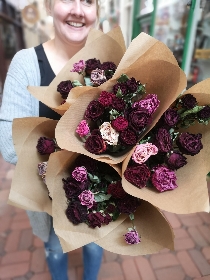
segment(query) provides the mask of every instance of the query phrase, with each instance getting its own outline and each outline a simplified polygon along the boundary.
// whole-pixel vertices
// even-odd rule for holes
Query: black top
[[[41,82],[40,86],[49,86],[49,85],[55,77],[55,75],[50,65],[46,55],[43,47],[42,44],[38,46],[37,46],[34,48],[36,53],[39,65],[41,78]],[[39,102],[39,117],[44,117],[56,120],[59,120],[61,116],[51,109],[41,102]]]

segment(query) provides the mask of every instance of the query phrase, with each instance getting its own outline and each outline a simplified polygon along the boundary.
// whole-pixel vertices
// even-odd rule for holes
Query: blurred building
[[[134,0],[140,7],[139,14],[134,15],[133,23],[138,32],[134,34],[135,30],[133,28],[133,38],[139,33],[142,32],[148,33],[164,43],[170,48],[177,60],[180,66],[186,73],[188,80],[188,87],[200,81],[210,77],[210,0],[172,0],[168,1],[162,0]]]

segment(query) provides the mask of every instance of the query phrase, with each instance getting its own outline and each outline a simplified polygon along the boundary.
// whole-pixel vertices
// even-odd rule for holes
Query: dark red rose
[[[140,109],[135,109],[131,110],[130,114],[129,115],[129,123],[130,127],[136,131],[138,133],[140,133],[144,127],[145,128],[150,122],[151,124],[151,116],[146,109],[142,108],[138,108]]]
[[[123,95],[126,95],[128,92],[127,84],[125,83],[118,83],[113,86],[113,91],[116,95],[118,91],[119,88],[121,90]]]
[[[104,107],[108,107],[112,104],[113,98],[115,95],[113,93],[105,92],[107,91],[102,91],[98,99],[98,100]]]
[[[135,80],[136,79],[132,77],[131,79],[127,80],[126,84],[127,86],[127,87],[131,93],[133,93],[137,91],[139,83]]]
[[[109,214],[106,214],[105,218],[104,216],[104,222],[103,223],[107,225],[112,221],[112,218]]]
[[[113,214],[116,210],[116,206],[112,204],[109,204],[106,209],[105,212],[106,213],[108,213]]]
[[[51,153],[55,152],[56,148],[54,140],[46,137],[40,137],[38,140],[37,146],[36,147],[38,151],[41,155],[47,154],[51,154]]]
[[[86,66],[85,71],[88,75],[90,75],[92,70],[95,70],[96,68],[100,69],[101,67],[101,65],[100,60],[98,60],[95,58],[91,59],[87,59],[89,60],[85,61]]]
[[[85,112],[85,117],[86,119],[95,121],[99,119],[103,114],[104,112],[104,108],[102,104],[96,100],[94,100],[90,102]]]
[[[63,99],[67,99],[68,95],[70,91],[73,87],[73,86],[70,80],[66,80],[68,81],[63,81],[57,86],[57,90],[61,95]]]
[[[75,167],[77,167],[84,166],[87,170],[89,172],[93,172],[97,170],[97,163],[99,163],[95,160],[87,156],[83,155],[80,155],[76,158],[75,163]]]
[[[71,177],[67,177],[66,179],[62,179],[63,183],[63,188],[65,192],[67,198],[70,199],[73,197],[78,197],[81,193],[83,191],[87,189],[89,185],[89,181],[80,182]]]
[[[130,214],[135,212],[137,208],[140,204],[140,202],[139,198],[137,198],[127,194],[128,195],[124,198],[116,201],[116,204],[120,212],[121,213]]]
[[[97,213],[89,213],[87,216],[87,220],[88,222],[90,227],[93,228],[98,227],[100,228],[102,224],[103,222],[104,224],[104,219],[103,215],[99,212],[95,212]]]
[[[104,152],[105,150],[106,152],[106,144],[104,140],[103,140],[101,136],[96,134],[97,135],[91,135],[86,139],[85,146],[86,150],[90,152],[91,153],[96,154],[100,154]]]
[[[179,116],[176,110],[169,108],[164,114],[164,120],[166,124],[170,127],[172,127],[176,125],[177,124],[179,120]]]
[[[124,117],[120,116],[118,118],[114,119],[111,123],[112,127],[117,131],[119,132],[124,130],[127,129],[128,125],[128,122]]]
[[[200,110],[197,114],[199,118],[199,119],[206,120],[210,118],[210,106],[206,106],[201,110]]]
[[[188,109],[191,109],[197,105],[197,101],[195,97],[191,94],[188,94],[184,95],[181,99],[183,106]]]
[[[157,147],[160,153],[161,152],[169,152],[171,150],[172,146],[172,141],[170,133],[164,128],[160,128],[156,131],[155,138],[155,143],[154,143]]]
[[[201,140],[202,136],[203,135],[199,133],[197,134],[191,134],[187,132],[185,133],[181,133],[181,134],[177,140],[176,142],[178,147],[179,147],[180,151],[184,154],[193,156],[199,153],[200,151],[203,147]]]
[[[115,71],[117,67],[116,67],[115,63],[111,62],[105,62],[101,64],[101,69],[106,70],[110,70]]]
[[[107,193],[112,195],[114,198],[118,198],[121,199],[126,196],[127,193],[124,190],[122,186],[122,182],[120,181],[115,182],[117,183],[113,183],[108,186]]]
[[[182,154],[178,152],[174,152],[167,158],[167,162],[166,162],[169,168],[173,170],[176,170],[182,167],[187,164],[187,158],[182,155]]]
[[[82,205],[81,205],[79,201],[74,201],[69,204],[67,209],[66,210],[66,215],[69,220],[74,224],[76,225],[80,223],[85,222],[87,217],[87,207]]]
[[[146,164],[140,164],[142,165],[127,167],[124,173],[124,176],[127,181],[136,186],[140,188],[141,188],[145,187],[147,182],[150,177],[150,171]]]
[[[119,139],[121,143],[121,144],[131,146],[136,144],[138,139],[137,140],[137,136],[136,133],[132,130],[128,128],[129,129],[123,130],[125,131],[120,132]]]
[[[124,111],[124,110],[126,106],[126,104],[124,100],[120,98],[118,98],[115,96],[112,101],[112,107],[116,110],[120,112]]]

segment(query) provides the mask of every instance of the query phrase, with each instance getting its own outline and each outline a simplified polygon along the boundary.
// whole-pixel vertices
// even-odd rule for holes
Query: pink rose
[[[145,98],[141,100],[136,102],[133,104],[133,108],[144,108],[148,110],[149,112],[149,114],[153,114],[156,110],[158,107],[160,102],[157,98],[157,95],[155,94],[148,94]]]
[[[137,231],[133,229],[134,230],[131,230],[123,236],[125,236],[125,239],[126,243],[131,244],[129,245],[136,244],[137,244],[141,242],[140,237],[139,239],[139,235]]]
[[[87,120],[82,120],[77,127],[76,132],[80,135],[78,136],[83,137],[87,135],[90,131],[88,124],[86,121]]]
[[[76,181],[83,182],[87,180],[87,171],[85,167],[77,167],[73,170],[72,175],[72,176]]]
[[[81,204],[87,206],[88,210],[90,208],[92,208],[94,201],[95,203],[94,195],[90,190],[86,190],[84,191],[78,196],[80,200]]]
[[[133,161],[134,161],[139,164],[141,164],[145,162],[150,156],[155,155],[158,153],[158,148],[150,143],[147,143],[143,144],[137,145],[132,156]]]
[[[83,74],[85,69],[86,65],[84,60],[80,60],[78,63],[74,63],[73,65],[73,69],[69,72],[76,72],[80,74]]]
[[[177,180],[176,175],[174,171],[167,168],[168,167],[162,166],[161,165],[154,168],[154,171],[151,177],[152,184],[153,184],[158,191],[163,192],[168,190],[172,190],[176,188],[177,188],[176,181]]]

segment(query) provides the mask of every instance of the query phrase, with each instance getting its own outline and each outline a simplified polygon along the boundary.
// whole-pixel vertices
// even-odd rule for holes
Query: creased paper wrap
[[[141,234],[142,243],[134,245],[128,245],[125,241],[123,235],[127,232],[127,228],[131,226],[131,222],[126,214],[122,215],[114,222],[100,228],[91,229],[87,225],[83,223],[75,226],[68,220],[65,214],[65,211],[67,207],[67,201],[63,187],[62,178],[67,178],[70,174],[69,170],[78,155],[78,154],[66,151],[61,151],[51,155],[49,159],[49,167],[47,171],[46,180],[49,184],[49,191],[53,198],[52,203],[53,226],[56,234],[58,235],[63,251],[68,252],[83,246],[91,242],[95,242],[105,249],[116,253],[128,255],[139,255],[157,252],[164,248],[174,249],[174,245],[173,241],[174,237],[173,233],[169,224],[159,210],[150,204],[143,201],[140,207],[135,213],[135,223],[137,231]],[[121,171],[118,166],[112,166],[120,175]]]
[[[142,84],[146,84],[146,90],[147,94],[157,94],[160,104],[158,109],[153,115],[153,122],[147,129],[144,134],[146,134],[155,124],[164,112],[184,89],[186,86],[186,77],[183,71],[178,67],[177,62],[171,51],[162,43],[142,32],[137,38],[132,41],[121,61],[112,79],[96,88],[87,87],[75,88],[72,94],[77,95],[77,98],[58,123],[55,134],[57,142],[61,148],[71,151],[84,154],[93,158],[107,163],[114,164],[120,163],[125,159],[129,152],[117,156],[105,154],[97,155],[89,153],[85,148],[84,145],[76,134],[75,131],[81,120],[84,119],[84,113],[90,101],[98,98],[102,90],[111,91],[113,86],[122,73],[139,80]]]
[[[57,123],[57,121],[45,118],[31,117],[26,118],[20,118],[14,119],[13,124],[13,140],[15,149],[18,157],[18,161],[16,166],[14,175],[11,186],[10,195],[9,193],[8,203],[14,206],[27,210],[43,212],[46,212],[51,215],[52,209],[52,203],[48,195],[47,187],[44,183],[41,177],[38,173],[38,163],[43,162],[48,160],[49,155],[40,155],[37,150],[36,147],[38,139],[43,136],[50,138],[54,138],[55,127]]]
[[[122,176],[122,181],[123,187],[127,193],[140,198],[151,203],[155,206],[163,210],[179,214],[186,214],[200,212],[209,212],[209,201],[206,177],[207,174],[210,170],[210,122],[207,126],[202,124],[197,124],[181,131],[185,131],[196,134],[202,132],[202,139],[203,149],[196,156],[186,156],[188,164],[176,171],[177,181],[178,188],[160,193],[154,188],[145,187],[141,189],[137,188],[126,180],[124,176]],[[199,105],[205,105],[210,104],[210,78],[197,84],[185,92],[185,94],[191,93],[197,100]],[[134,150],[134,148],[123,162],[122,169],[122,173],[124,173],[130,159]]]
[[[69,107],[74,101],[74,87],[70,92],[68,97],[66,101],[63,105],[60,105],[63,100],[59,92],[57,92],[57,87],[61,81],[70,80],[78,80],[84,85],[84,80],[82,76],[74,72],[70,72],[73,68],[73,64],[81,60],[87,60],[93,58],[99,59],[102,63],[107,61],[111,61],[118,65],[125,51],[125,45],[120,27],[117,27],[112,30],[106,34],[101,31],[94,29],[91,30],[88,36],[86,44],[82,49],[73,56],[59,73],[53,80],[48,87],[28,87],[29,92],[40,101],[58,113],[63,115]]]

